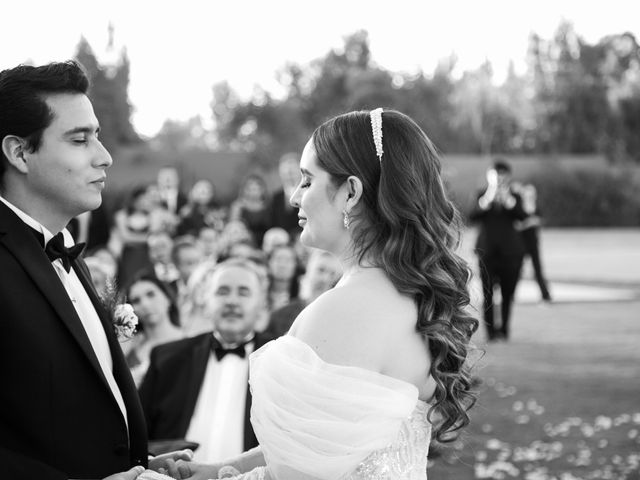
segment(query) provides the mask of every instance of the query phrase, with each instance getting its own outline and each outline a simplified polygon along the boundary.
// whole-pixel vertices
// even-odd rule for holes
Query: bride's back
[[[434,393],[435,384],[429,373],[431,361],[426,343],[421,335],[416,331],[417,307],[412,299],[399,293],[382,270],[377,268],[363,268],[344,277],[335,288],[322,295],[302,312],[292,326],[290,334],[310,345],[325,362],[338,365],[357,367],[383,374],[415,385],[420,392],[419,397],[427,402]]]

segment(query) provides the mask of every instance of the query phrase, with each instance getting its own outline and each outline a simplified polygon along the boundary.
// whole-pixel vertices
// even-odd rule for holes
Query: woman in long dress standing
[[[467,411],[474,401],[467,361],[470,340],[479,323],[467,313],[469,267],[456,253],[460,231],[457,211],[445,195],[439,158],[432,143],[414,121],[398,111],[378,109],[345,114],[331,119],[317,129],[305,147],[300,162],[302,180],[290,200],[298,209],[304,245],[332,252],[342,263],[343,275],[336,287],[321,295],[300,313],[287,335],[269,343],[252,355],[250,381],[253,396],[252,423],[261,446],[217,466],[180,462],[168,468],[171,474],[194,478],[226,478],[231,472],[239,479],[398,479],[425,480],[429,440],[432,435],[443,442],[469,423]]]

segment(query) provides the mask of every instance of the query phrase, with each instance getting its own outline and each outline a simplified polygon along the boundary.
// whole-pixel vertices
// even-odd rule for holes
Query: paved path
[[[622,287],[597,286],[579,283],[555,282],[551,282],[549,286],[553,299],[554,303],[594,302],[611,301],[628,301],[640,299],[640,288]],[[517,289],[515,302],[518,304],[532,304],[541,303],[541,296],[537,284],[534,280],[526,279],[522,279],[519,283]],[[480,304],[481,294],[479,279],[476,276],[471,284],[472,298],[472,302],[475,306]],[[499,303],[499,292],[496,290],[496,303]]]
[[[543,229],[541,241],[543,266],[550,283],[550,290],[555,303],[628,301],[640,298],[640,229]],[[522,278],[516,292],[516,304],[539,303],[541,299],[539,290],[534,280],[530,262],[526,260],[523,267]],[[464,236],[460,252],[470,263],[475,271],[477,268],[477,260],[473,252],[476,233],[475,229],[469,229]],[[481,294],[478,275],[474,270],[475,275],[471,285],[472,301],[473,305],[480,305]]]

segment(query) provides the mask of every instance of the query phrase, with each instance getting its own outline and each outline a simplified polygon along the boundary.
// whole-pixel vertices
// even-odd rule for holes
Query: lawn
[[[444,447],[438,446],[429,467],[430,480],[503,479],[517,478],[530,480],[615,479],[640,480],[640,295],[632,301],[561,302],[546,307],[532,302],[515,304],[512,322],[512,337],[509,342],[487,344],[482,329],[476,335],[476,373],[482,380],[477,404],[472,411],[472,423],[457,442]],[[551,281],[594,282],[635,287],[640,286],[640,270],[635,269],[640,245],[638,231],[553,231],[544,239],[545,256],[554,262],[548,269]],[[583,261],[590,247],[596,265],[602,264],[601,276],[587,263],[581,268],[575,262]],[[614,246],[604,251],[597,249],[604,243]]]

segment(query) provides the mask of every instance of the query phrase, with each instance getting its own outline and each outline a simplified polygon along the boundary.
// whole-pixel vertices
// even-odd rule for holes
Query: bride
[[[206,465],[180,461],[167,467],[174,477],[199,479],[218,478],[290,480],[369,479],[425,480],[428,448],[431,435],[444,442],[470,421],[467,412],[474,400],[466,363],[468,344],[479,323],[465,312],[469,299],[466,287],[470,274],[467,264],[455,253],[460,233],[457,211],[445,195],[438,156],[432,143],[412,119],[397,111],[377,109],[370,112],[352,112],[331,119],[317,129],[305,147],[300,162],[302,178],[290,201],[298,210],[304,245],[329,251],[341,260],[344,274],[339,283],[308,306],[295,321],[288,334],[266,345],[251,356],[250,383],[253,395],[251,421],[261,446],[220,464]]]

